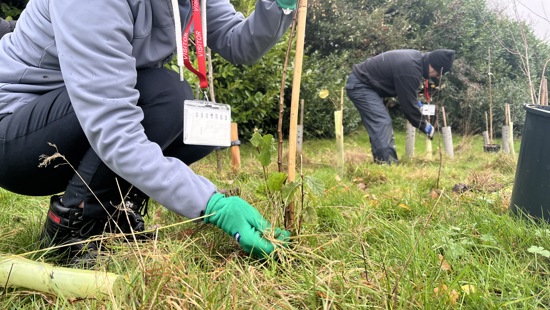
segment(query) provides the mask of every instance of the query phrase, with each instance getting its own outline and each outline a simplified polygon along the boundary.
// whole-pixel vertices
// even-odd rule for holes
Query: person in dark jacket
[[[0,39],[6,34],[11,32],[14,30],[16,23],[16,21],[15,20],[11,20],[9,21],[2,18],[0,18]]]
[[[391,118],[383,101],[384,97],[398,97],[400,109],[411,124],[426,134],[429,138],[433,138],[435,130],[431,124],[423,119],[418,103],[417,94],[423,79],[440,79],[441,75],[451,70],[455,55],[455,51],[447,49],[439,49],[425,53],[415,50],[410,49],[388,51],[372,57],[361,63],[354,65],[346,84],[346,91],[348,96],[360,113],[363,124],[368,132],[375,163],[397,163],[398,159],[395,147]]]
[[[236,240],[245,252],[258,256],[269,254],[289,240],[290,232],[275,228],[249,203],[237,196],[228,197],[219,191],[214,183],[193,171],[189,166],[215,150],[216,146],[184,143],[184,101],[194,99],[192,87],[183,78],[183,67],[189,30],[192,24],[198,55],[204,55],[204,44],[233,64],[251,64],[257,61],[277,43],[292,22],[297,0],[258,0],[254,11],[246,17],[237,11],[229,0],[187,0],[153,1],[129,0],[64,1],[34,0],[28,3],[18,20],[16,30],[0,39],[0,187],[21,195],[43,196],[52,195],[41,239],[45,246],[64,244],[70,264],[93,264],[98,254],[99,242],[89,242],[90,238],[107,232],[144,233],[143,209],[150,198],[179,215],[216,226]],[[206,7],[206,38],[201,30],[201,3]],[[177,55],[180,74],[165,67]],[[51,162],[40,160],[41,156],[60,154],[63,158],[49,157]]]

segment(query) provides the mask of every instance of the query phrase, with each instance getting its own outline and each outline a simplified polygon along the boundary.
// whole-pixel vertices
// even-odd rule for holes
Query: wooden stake
[[[509,142],[508,142],[510,146],[510,153],[513,155],[515,155],[514,142],[513,130],[514,126],[513,127],[513,122],[510,122],[509,127]]]
[[[447,123],[446,118],[445,109],[443,105],[442,107],[442,114],[444,127],[447,127]]]
[[[344,177],[345,173],[345,167],[344,144],[344,130],[343,123],[344,101],[344,88],[341,88],[340,110],[335,112],[335,124],[337,144],[338,158],[338,165],[340,177]]]
[[[338,159],[337,160],[339,173],[340,177],[344,177],[344,143],[343,138],[344,140],[343,133],[343,111],[339,110],[334,112],[335,122],[335,133],[337,145],[337,155]]]
[[[305,32],[307,9],[307,0],[300,0],[298,8],[296,46],[294,68],[293,83],[290,114],[289,142],[288,169],[288,182],[290,183],[295,181],[296,169],[296,149],[297,131],[298,105],[300,97],[300,92],[302,69],[304,50]],[[292,201],[287,207],[285,214],[285,224],[286,228],[292,231],[295,231],[294,222],[294,205]]]
[[[484,144],[487,145],[491,144],[492,143],[489,136],[488,121],[488,115],[486,111],[485,113],[486,129],[482,134],[484,138]]]
[[[482,134],[484,139],[484,143],[485,145],[489,145],[490,143],[490,141],[488,131],[483,131]]]
[[[283,67],[280,90],[279,97],[279,114],[277,130],[278,140],[277,164],[278,168],[277,172],[283,172],[283,143],[284,145],[283,136],[283,123],[285,104],[284,100],[287,71],[290,54],[292,48],[296,25],[296,20],[294,19],[291,26],[285,58]]]
[[[340,105],[340,109],[342,112],[343,114],[344,108],[344,87],[342,87],[341,90],[341,96]]]
[[[233,145],[230,147],[231,155],[231,168],[234,173],[239,171],[240,169],[241,162],[240,157],[240,149],[239,145]],[[236,122],[232,122],[231,125],[231,140],[232,144],[239,139],[238,134],[238,125]]]

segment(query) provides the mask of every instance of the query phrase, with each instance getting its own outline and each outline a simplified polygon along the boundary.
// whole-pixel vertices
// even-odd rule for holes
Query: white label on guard
[[[199,100],[184,100],[184,143],[192,145],[201,145],[229,147],[231,143],[231,110],[230,106],[226,104],[222,104]]]
[[[435,115],[435,105],[431,104],[423,104],[421,108],[422,115],[432,116]]]

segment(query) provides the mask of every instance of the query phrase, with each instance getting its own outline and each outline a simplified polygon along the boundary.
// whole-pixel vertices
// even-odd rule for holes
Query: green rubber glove
[[[271,253],[275,248],[273,243],[263,237],[264,233],[271,229],[271,225],[256,209],[241,198],[236,196],[226,197],[222,193],[217,193],[212,196],[207,204],[205,215],[204,223],[212,223],[237,240],[245,252],[250,253],[256,257],[262,257]],[[274,237],[278,240],[282,241],[284,245],[289,241],[291,232],[277,228],[274,231]]]
[[[276,0],[277,3],[280,8],[284,10],[292,10],[296,9],[297,0]]]

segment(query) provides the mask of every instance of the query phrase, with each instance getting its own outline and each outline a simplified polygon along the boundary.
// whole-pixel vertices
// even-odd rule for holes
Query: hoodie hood
[[[429,76],[429,53],[423,53],[422,56],[422,74],[423,78],[427,79],[431,78]]]

